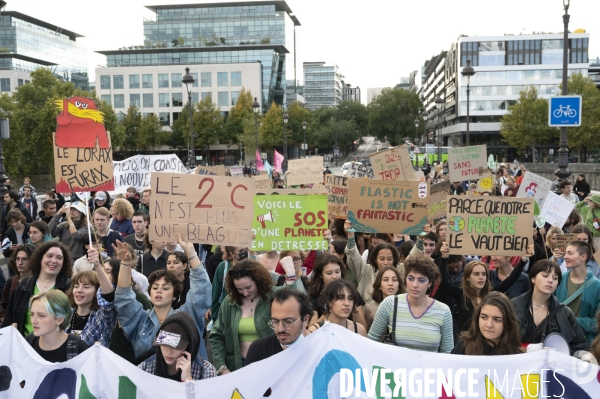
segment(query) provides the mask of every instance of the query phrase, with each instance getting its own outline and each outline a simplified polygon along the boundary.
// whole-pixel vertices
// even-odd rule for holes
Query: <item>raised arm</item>
[[[346,247],[345,252],[347,256],[347,265],[357,278],[359,284],[362,279],[367,278],[368,272],[368,266],[363,260],[358,250],[355,239],[355,235],[353,231],[348,231],[353,227],[350,221],[345,221],[344,228],[348,236],[348,242]]]
[[[126,244],[120,241],[116,241],[116,245],[112,244],[116,258],[121,259],[121,266],[119,272],[118,278],[118,282],[117,286],[124,288],[131,287],[132,280],[131,273],[132,261],[132,257]]]
[[[105,295],[112,293],[114,290],[112,285],[101,264],[100,263],[98,250],[92,246],[87,250],[87,256],[88,262],[92,263],[97,274],[99,279],[101,291]]]
[[[499,285],[492,289],[495,291],[501,292],[505,292],[518,280],[526,265],[529,257],[533,256],[535,254],[534,249],[534,245],[530,244],[527,249],[527,256],[522,257],[517,267],[515,267],[509,276]]]

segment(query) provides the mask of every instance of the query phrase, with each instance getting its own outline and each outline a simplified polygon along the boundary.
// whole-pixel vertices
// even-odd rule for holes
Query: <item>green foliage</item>
[[[271,107],[264,116],[262,124],[259,131],[259,143],[262,151],[270,150],[274,147],[281,146],[283,141],[282,133],[283,111],[281,107],[272,102]]]
[[[223,138],[224,127],[223,118],[219,107],[214,104],[210,95],[196,104],[193,116],[193,129],[196,136],[194,146],[196,148],[204,146],[208,144],[215,144]],[[189,138],[189,129],[188,129],[185,136],[186,140]]]
[[[156,115],[150,114],[141,119],[141,121],[136,142],[137,149],[142,152],[145,152],[149,150],[153,150],[162,145],[166,145],[169,137],[169,132],[163,130],[161,123]]]
[[[288,145],[294,145],[300,147],[304,140],[305,134],[306,133],[306,138],[307,142],[311,148],[314,147],[310,139],[312,130],[310,128],[312,121],[312,116],[310,111],[305,108],[298,102],[295,102],[290,105],[286,111],[289,117],[288,123],[285,129],[288,139]],[[307,127],[305,132],[301,124],[305,121],[307,122]]]
[[[595,139],[600,128],[600,92],[591,78],[582,76],[581,74],[573,74],[568,78],[567,89],[569,95],[582,95],[582,126],[568,129],[568,143],[570,148],[577,148],[580,152],[595,142]]]
[[[178,119],[173,122],[172,129],[167,145],[171,148],[180,149],[187,148],[189,144],[189,103],[186,103],[183,107]]]
[[[530,147],[533,148],[537,145],[555,143],[558,138],[559,133],[558,129],[549,127],[548,124],[548,101],[544,99],[539,98],[535,88],[532,86],[521,91],[519,99],[515,105],[509,107],[509,112],[502,117],[501,122],[500,133],[504,141],[510,145],[520,150]]]
[[[253,119],[254,112],[252,107],[253,99],[251,92],[243,87],[236,104],[231,109],[225,123],[224,132],[224,142],[229,143],[239,142],[239,138],[244,132],[244,121],[247,119]]]
[[[374,99],[368,106],[369,120],[368,129],[370,134],[382,139],[386,136],[392,145],[398,145],[404,136],[415,137],[415,126],[414,121],[421,118],[420,113],[422,106],[419,96],[413,91],[398,89],[384,89],[381,94]]]
[[[123,150],[128,152],[131,157],[137,150],[137,143],[140,131],[142,120],[142,116],[137,107],[131,105],[128,110],[126,115],[121,121],[120,125],[122,129],[124,134],[124,138],[122,148]]]

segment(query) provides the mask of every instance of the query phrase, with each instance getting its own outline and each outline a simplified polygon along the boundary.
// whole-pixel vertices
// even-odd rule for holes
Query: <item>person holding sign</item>
[[[182,285],[172,272],[165,270],[158,270],[149,275],[149,292],[151,301],[154,306],[153,310],[144,310],[142,304],[136,300],[136,295],[132,289],[131,278],[131,267],[133,267],[132,255],[127,244],[119,241],[113,246],[116,255],[121,261],[114,303],[116,308],[119,322],[127,338],[132,342],[135,355],[138,358],[151,350],[159,326],[169,316],[175,312],[186,311],[194,318],[199,331],[204,331],[204,321],[203,316],[210,306],[210,282],[205,269],[198,257],[192,244],[182,240],[179,234],[179,243],[184,250],[190,264],[190,289],[187,295],[186,302],[177,310],[172,310],[172,302],[178,298]],[[201,339],[199,354],[204,358],[208,357],[203,341]]]
[[[595,247],[600,247],[600,194],[593,194],[586,198],[581,202],[575,203],[575,209],[581,213],[582,221],[593,233]]]
[[[69,205],[65,205],[58,211],[52,219],[49,225],[50,232],[53,237],[58,237],[61,243],[65,245],[68,249],[72,259],[77,259],[83,256],[82,241],[83,237],[88,234],[88,221],[86,217],[88,210],[83,202],[77,201]],[[65,215],[67,221],[60,223],[61,215]]]
[[[519,326],[520,340],[524,346],[543,343],[546,337],[552,333],[560,333],[569,344],[571,355],[580,350],[587,350],[588,342],[571,309],[563,304],[553,295],[562,278],[562,274],[557,264],[549,260],[540,260],[531,267],[529,274],[532,287],[529,291],[517,297],[512,299]]]

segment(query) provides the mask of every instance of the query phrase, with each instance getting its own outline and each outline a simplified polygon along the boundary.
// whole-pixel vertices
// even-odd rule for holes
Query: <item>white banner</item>
[[[136,188],[138,192],[150,186],[150,176],[152,172],[182,173],[186,174],[190,172],[175,154],[162,154],[158,155],[137,155],[126,159],[122,161],[113,161],[115,190],[110,193],[125,193],[128,187],[132,186]]]
[[[538,219],[541,219],[545,222],[557,227],[562,228],[573,210],[575,205],[552,192],[548,192]]]
[[[362,337],[336,325],[328,324],[295,345],[279,354],[229,374],[201,381],[180,383],[148,374],[102,346],[96,345],[78,356],[64,363],[53,364],[42,360],[17,331],[11,327],[0,329],[0,398],[50,398],[54,399],[97,398],[127,399],[132,398],[193,398],[246,399],[267,397],[274,398],[408,398],[540,398],[547,397],[580,399],[599,398],[600,386],[597,377],[600,368],[551,350],[542,350],[527,354],[491,357],[450,355],[417,351],[380,344]]]

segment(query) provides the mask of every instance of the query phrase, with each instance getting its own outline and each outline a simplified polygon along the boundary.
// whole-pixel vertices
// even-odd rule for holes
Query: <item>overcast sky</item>
[[[360,86],[366,98],[366,88],[393,86],[423,64],[425,60],[448,48],[462,34],[470,36],[500,35],[539,32],[562,32],[563,2],[559,0],[424,0],[413,1],[385,0],[352,1],[332,0],[288,0],[288,4],[302,24],[297,33],[298,79],[302,79],[301,63],[305,61],[321,61],[337,64],[347,83]],[[120,47],[143,44],[143,18],[154,15],[144,5],[198,3],[203,1],[169,0],[118,0],[88,1],[8,0],[7,10],[15,10],[84,35],[90,52],[89,61],[91,80],[95,79],[95,66],[105,64],[105,57],[95,53],[96,50],[112,50]],[[570,31],[583,27],[590,35],[590,60],[600,56],[600,26],[598,22],[598,0],[572,0],[569,12],[571,16]],[[291,61],[288,65],[288,78],[294,79]]]

